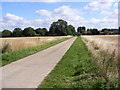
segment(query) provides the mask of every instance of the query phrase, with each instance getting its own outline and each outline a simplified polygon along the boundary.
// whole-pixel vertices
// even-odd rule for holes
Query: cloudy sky
[[[29,0],[31,2],[25,2],[26,1],[29,1],[27,0],[23,0],[25,1],[24,2],[22,0],[16,0],[16,2],[13,1],[15,0],[4,0],[4,2],[2,2],[2,6],[0,5],[1,6],[0,11],[2,11],[2,13],[0,16],[0,22],[2,26],[2,29],[0,30],[7,29],[8,29],[12,31],[15,28],[19,27],[23,29],[27,27],[34,27],[32,28],[44,27],[49,28],[52,22],[57,20],[60,19],[66,20],[68,23],[69,24],[73,25],[76,29],[79,26],[84,26],[88,28],[95,28],[99,29],[106,28],[117,28],[118,26],[118,1],[114,0],[93,0],[95,1],[89,0],[80,0],[82,1],[75,0],[74,2],[70,2],[70,0],[69,1],[69,2],[58,0],[35,0],[32,2],[33,0]]]

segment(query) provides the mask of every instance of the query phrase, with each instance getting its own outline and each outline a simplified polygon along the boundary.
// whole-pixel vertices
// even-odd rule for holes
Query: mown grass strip
[[[92,61],[94,58],[90,52],[88,50],[86,46],[83,42],[79,36],[67,52],[63,57],[61,60],[51,72],[43,81],[38,87],[39,88],[110,88],[111,86],[107,84],[105,80],[100,76],[98,74],[99,69]]]
[[[0,57],[2,57],[2,66],[9,64],[10,64],[10,63],[25,57],[35,53],[39,51],[43,50],[57,44],[69,39],[70,38],[65,38],[55,41],[51,42],[47,44],[34,47],[22,49],[23,50],[18,50],[5,54],[1,55]]]

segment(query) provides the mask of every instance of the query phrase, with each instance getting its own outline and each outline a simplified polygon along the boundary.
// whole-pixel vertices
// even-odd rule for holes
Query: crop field
[[[91,47],[89,46],[94,46],[95,48],[100,50],[103,51],[107,52],[108,54],[112,54],[114,51],[116,59],[118,56],[118,48],[120,48],[119,44],[118,43],[118,35],[110,35],[109,36],[107,35],[108,36],[104,35],[99,36],[98,35],[94,36],[82,36],[83,40],[87,41],[87,44],[92,44],[88,46]]]
[[[118,59],[120,55],[119,51],[120,47],[118,43],[118,35],[107,35],[103,36],[105,35],[97,36],[97,35],[95,36],[82,36],[82,39],[86,44],[88,48],[94,56],[95,58],[94,62],[100,67],[102,72],[100,73],[108,80],[115,80],[113,81],[117,80],[119,74],[118,69],[119,69],[118,66]]]
[[[10,38],[0,38],[1,43],[2,42],[0,46],[0,50],[4,50],[1,52],[6,53],[4,52],[9,52],[22,49],[27,48],[28,48],[41,45],[46,44],[50,42],[64,38],[66,37],[64,36],[58,36],[54,37],[24,37]],[[69,37],[68,35],[67,37]]]

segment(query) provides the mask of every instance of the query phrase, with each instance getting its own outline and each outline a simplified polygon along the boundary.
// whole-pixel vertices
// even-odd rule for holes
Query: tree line
[[[92,29],[92,28],[85,29],[87,28],[83,26],[84,27],[78,27],[77,31],[77,35],[109,35],[120,34],[120,28],[118,29],[111,29],[105,28],[101,30],[99,30],[95,28]]]
[[[76,36],[85,35],[105,35],[116,34],[120,34],[120,28],[118,29],[109,29],[105,28],[101,30],[99,30],[95,28],[91,29],[91,28],[86,29],[86,27],[82,26],[81,26],[77,28],[77,33],[74,26],[70,25],[68,25],[68,23],[64,20],[60,19],[57,21],[52,23],[49,29],[49,31],[45,28],[39,28],[35,29],[31,27],[28,27],[23,30],[20,28],[16,28],[12,31],[8,30],[2,30],[4,31],[0,32],[0,36],[5,37],[16,37],[31,36],[61,36],[74,35],[72,36],[78,35]]]

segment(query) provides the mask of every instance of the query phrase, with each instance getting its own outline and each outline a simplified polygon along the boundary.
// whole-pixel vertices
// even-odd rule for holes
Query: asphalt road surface
[[[61,43],[44,50],[19,60],[5,66],[0,68],[0,72],[2,69],[2,88],[37,88],[38,86],[43,80],[51,71],[60,60],[70,47],[73,43],[75,41],[76,37],[75,37],[73,38],[72,38]]]

